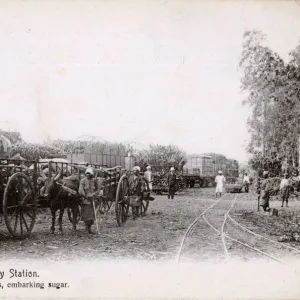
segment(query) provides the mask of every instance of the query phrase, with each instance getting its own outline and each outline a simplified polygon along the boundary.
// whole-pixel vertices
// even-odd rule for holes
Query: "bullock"
[[[42,191],[44,197],[48,199],[50,203],[50,208],[52,216],[52,223],[50,233],[54,234],[55,228],[56,211],[59,210],[59,217],[58,221],[59,225],[59,233],[62,234],[63,233],[62,226],[62,220],[65,208],[71,209],[73,215],[72,222],[72,228],[74,232],[76,230],[77,216],[79,210],[80,198],[78,194],[79,184],[79,180],[76,175],[72,175],[64,178],[59,182],[60,176],[61,178],[61,173],[57,173],[56,175],[47,178],[42,172],[41,175],[44,179],[44,187]]]

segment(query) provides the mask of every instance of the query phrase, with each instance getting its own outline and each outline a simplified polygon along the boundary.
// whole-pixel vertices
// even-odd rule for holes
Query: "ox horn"
[[[54,180],[55,181],[59,180],[59,179],[61,176],[61,171],[56,174],[58,175],[55,175]]]

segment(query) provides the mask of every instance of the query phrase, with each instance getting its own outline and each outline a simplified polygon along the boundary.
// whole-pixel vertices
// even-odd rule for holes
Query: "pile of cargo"
[[[192,187],[197,183],[201,186],[209,186],[214,185],[214,179],[220,169],[226,177],[238,177],[239,173],[239,165],[237,161],[232,159],[228,159],[223,155],[215,154],[211,153],[209,154],[198,154],[188,155],[186,164],[183,167],[183,175],[187,182],[189,182],[189,186]]]

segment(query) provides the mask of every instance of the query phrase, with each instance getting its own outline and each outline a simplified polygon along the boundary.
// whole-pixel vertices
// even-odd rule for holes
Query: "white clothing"
[[[217,186],[216,189],[216,193],[223,193],[223,187],[219,186]]]
[[[250,180],[248,175],[245,175],[243,181],[245,183],[250,183]]]
[[[223,186],[225,182],[225,178],[224,175],[217,175],[215,179],[215,182],[217,183],[217,187],[218,186],[224,187]]]
[[[223,191],[223,187],[225,182],[225,178],[224,175],[217,175],[215,179],[215,181],[217,184],[216,189],[216,193],[222,193]]]
[[[151,192],[152,190],[152,172],[149,170],[147,170],[144,174],[144,178],[148,181],[149,185],[149,188]]]
[[[281,180],[280,186],[280,190],[281,190],[285,187],[289,185],[289,179],[285,179],[285,178]]]

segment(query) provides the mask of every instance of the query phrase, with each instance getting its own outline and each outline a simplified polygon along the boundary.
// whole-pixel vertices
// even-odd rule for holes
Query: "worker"
[[[217,199],[219,193],[220,197],[221,197],[223,192],[223,188],[226,180],[224,176],[222,171],[218,171],[218,174],[215,179],[216,187],[216,197]]]
[[[168,199],[173,199],[174,197],[176,185],[176,176],[174,167],[171,167],[167,178],[168,188]]]
[[[270,193],[269,172],[268,171],[264,171],[263,174],[263,181],[261,182],[260,189],[261,189],[260,194],[260,205],[266,213],[270,211],[269,205]]]
[[[147,166],[147,170],[144,174],[145,179],[148,181],[148,184],[150,192],[152,192],[152,175],[151,166]]]
[[[134,166],[133,169],[133,176],[129,176],[129,180],[131,195],[137,197],[132,199],[131,200],[130,202],[132,209],[133,220],[136,220],[139,216],[140,209],[141,205],[141,201],[143,196],[144,188],[144,181],[140,175],[141,170],[139,166]],[[133,199],[137,199],[134,202]]]
[[[288,207],[289,190],[289,182],[288,175],[289,174],[285,173],[283,178],[280,183],[280,193],[282,201],[282,203],[281,207],[283,207],[284,203],[285,200],[286,204],[286,207]]]
[[[248,193],[249,189],[250,179],[248,175],[247,174],[247,173],[244,174],[243,183],[245,187],[245,192]]]
[[[91,229],[91,228],[94,223],[95,218],[94,203],[93,203],[98,192],[99,192],[99,188],[97,180],[94,177],[94,173],[93,168],[88,168],[86,169],[85,174],[85,178],[81,179],[79,189],[79,194],[82,198],[81,217],[83,222],[84,220],[86,228],[86,229],[90,234],[94,234],[94,233]]]

